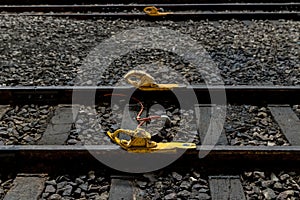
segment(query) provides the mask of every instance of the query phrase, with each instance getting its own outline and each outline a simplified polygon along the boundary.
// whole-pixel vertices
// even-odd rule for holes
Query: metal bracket
[[[159,9],[154,6],[148,6],[150,7],[146,7],[143,9],[146,14],[150,16],[165,16],[169,14],[172,14],[172,12],[159,12]]]
[[[110,138],[113,141],[120,146],[125,150],[130,152],[141,153],[145,153],[157,151],[164,151],[162,152],[176,150],[177,148],[182,149],[195,149],[197,144],[193,143],[171,142],[163,143],[159,143],[152,141],[151,140],[151,134],[144,130],[145,129],[138,128],[134,130],[129,130],[119,129],[117,130],[113,133],[107,132],[107,134]],[[122,140],[118,138],[118,133],[123,133],[128,135],[132,138],[128,141],[129,140]]]
[[[125,80],[130,84],[141,90],[146,91],[151,91],[168,90],[179,87],[179,85],[177,84],[158,84],[156,83],[154,78],[149,74],[143,71],[139,70],[131,70],[124,76]]]

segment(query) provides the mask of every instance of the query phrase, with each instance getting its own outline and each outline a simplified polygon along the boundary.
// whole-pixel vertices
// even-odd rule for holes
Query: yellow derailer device
[[[159,9],[154,6],[150,6],[146,7],[143,9],[146,14],[153,17],[161,16],[165,16],[173,13],[171,12],[163,12],[162,9]]]
[[[111,139],[113,141],[124,149],[130,152],[142,153],[146,153],[158,151],[168,151],[178,149],[176,148],[183,149],[191,149],[196,148],[196,144],[194,143],[171,142],[164,143],[160,143],[152,141],[151,140],[151,134],[143,129],[141,128],[136,128],[135,130],[119,129],[117,130],[113,133],[107,132],[108,135]],[[131,139],[130,140],[126,140],[118,138],[119,133],[122,133],[127,135],[131,137]]]
[[[177,84],[157,84],[152,76],[145,72],[140,70],[131,70],[124,76],[125,80],[130,84],[141,90],[147,91],[164,90],[169,90],[175,88],[180,86]]]
[[[112,133],[108,131],[107,134],[111,140],[120,146],[124,149],[130,152],[145,153],[150,152],[163,151],[161,152],[170,151],[174,151],[177,149],[191,149],[196,148],[196,143],[172,142],[168,142],[164,143],[156,142],[151,140],[151,134],[140,127],[145,123],[155,119],[161,119],[163,118],[170,121],[169,117],[165,115],[158,115],[150,116],[143,118],[141,116],[144,109],[142,102],[137,99],[133,97],[131,98],[140,104],[140,110],[136,117],[136,119],[139,123],[135,130],[123,129],[119,129]],[[141,90],[169,90],[175,87],[178,87],[178,84],[157,84],[152,76],[143,71],[137,70],[132,70],[126,74],[124,78],[129,83]],[[129,140],[121,139],[119,137],[120,132],[121,133],[129,136],[131,138]]]

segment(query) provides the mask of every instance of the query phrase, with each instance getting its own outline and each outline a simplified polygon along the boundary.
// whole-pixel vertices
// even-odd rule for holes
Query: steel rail
[[[32,172],[43,172],[51,170],[57,170],[61,167],[70,170],[77,170],[85,167],[98,166],[108,168],[98,158],[118,159],[118,162],[124,162],[128,161],[128,156],[132,155],[135,159],[139,159],[147,164],[147,159],[151,157],[151,163],[158,159],[170,159],[171,157],[178,158],[178,153],[182,153],[182,156],[173,164],[177,167],[200,167],[215,171],[219,169],[222,171],[237,169],[242,170],[261,168],[259,169],[273,169],[276,165],[276,169],[297,168],[300,163],[300,146],[214,146],[205,146],[201,147],[203,152],[207,151],[207,155],[203,158],[198,157],[200,146],[196,149],[183,152],[174,152],[162,153],[160,152],[148,154],[134,154],[126,152],[115,145],[100,145],[82,146],[60,145],[26,145],[12,146],[0,146],[0,169],[4,170],[11,166],[9,170],[12,170],[14,166],[20,172],[28,171]]]
[[[137,3],[142,4],[153,4],[157,3],[157,1],[149,0],[112,0],[114,1],[108,0],[103,0],[99,3],[99,0],[71,0],[73,1],[65,0],[22,0],[24,1],[16,0],[1,0],[0,5],[21,5],[19,4],[25,5],[44,4],[53,5],[57,4],[58,5],[65,5],[67,4],[72,5],[79,4],[77,5],[93,4],[133,4]],[[159,2],[159,3],[174,4],[183,3],[188,4],[186,3],[203,4],[209,4],[228,3],[280,3],[284,3],[287,1],[285,0],[232,0],[183,0],[185,1],[179,0],[164,0]],[[289,1],[292,2],[294,1]]]
[[[0,6],[0,16],[42,16],[65,17],[81,19],[98,18],[107,18],[114,19],[118,18],[129,19],[160,20],[164,20],[168,19],[172,20],[199,19],[214,19],[214,20],[227,18],[250,19],[299,19],[300,14],[299,9],[300,2],[288,2],[286,3],[220,3],[174,4],[114,4],[79,5],[6,5]],[[173,12],[165,16],[154,17],[148,15],[142,11],[147,6],[154,6]]]
[[[221,20],[228,19],[251,20],[276,20],[280,19],[293,20],[299,20],[300,16],[300,12],[288,12],[282,11],[284,12],[187,12],[175,13],[164,16],[153,17],[148,15],[144,13],[21,13],[17,14],[11,13],[0,13],[0,16],[13,17],[21,16],[22,17],[30,16],[35,17],[55,17],[64,18],[83,19],[81,20],[90,19],[102,19],[102,18],[114,20],[115,19],[124,19],[131,20],[136,19],[152,21],[167,20],[179,21],[186,20]]]
[[[300,3],[296,2],[289,2],[285,3],[224,3],[206,4],[208,3],[200,4],[106,4],[84,5],[0,5],[0,11],[11,12],[26,12],[30,11],[35,12],[68,12],[66,11],[78,12],[91,11],[89,12],[98,11],[118,11],[123,10],[142,9],[148,6],[154,6],[158,8],[169,9],[172,11],[185,10],[197,10],[201,11],[208,10],[213,10],[217,11],[226,10],[272,10],[276,9],[283,10],[299,10]]]
[[[187,87],[183,86],[167,91],[142,91],[130,86],[122,86],[118,87],[108,86],[96,86],[92,87],[88,86],[75,87],[71,86],[55,86],[41,87],[37,86],[19,87],[0,87],[0,104],[25,104],[29,103],[38,104],[69,104],[73,103],[86,104],[90,104],[91,100],[95,103],[100,104],[104,102],[109,103],[112,97],[106,95],[114,92],[126,94],[130,94],[134,93],[134,96],[142,100],[161,100],[170,102],[175,101],[173,93],[179,94],[183,96],[190,95],[192,91],[198,97],[198,103],[207,104],[215,103],[216,104],[224,104],[224,102],[220,100],[220,102],[211,102],[211,95],[218,95],[221,97],[225,95],[226,101],[225,103],[234,104],[259,104],[263,105],[272,104],[300,104],[300,86],[216,86],[195,85]]]
[[[198,155],[200,151],[208,151],[208,156],[220,156],[224,160],[235,158],[241,156],[245,156],[250,159],[257,160],[262,160],[261,156],[265,156],[272,160],[285,160],[292,159],[295,161],[300,161],[300,146],[241,146],[219,145],[197,145],[196,149],[190,149],[185,151],[184,155]],[[113,145],[0,145],[0,155],[17,154],[27,156],[29,157],[35,154],[47,158],[47,154],[51,155],[56,153],[59,158],[59,156],[72,155],[77,156],[81,154],[85,155],[89,152],[95,152],[101,154],[135,154],[144,155],[148,153],[131,153],[126,151],[122,149],[117,145],[111,144]],[[153,152],[149,154],[155,154],[162,155],[166,154],[169,155],[176,154],[182,150],[178,149],[177,151],[171,152]],[[278,157],[280,156],[287,156],[285,157]],[[228,154],[228,157],[224,156]]]

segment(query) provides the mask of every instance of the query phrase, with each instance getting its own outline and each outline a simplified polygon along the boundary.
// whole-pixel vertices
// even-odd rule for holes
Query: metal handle
[[[154,87],[152,86],[156,85],[155,80],[152,76],[147,73],[143,71],[137,70],[131,70],[124,76],[125,80],[130,84],[138,88],[143,87]]]

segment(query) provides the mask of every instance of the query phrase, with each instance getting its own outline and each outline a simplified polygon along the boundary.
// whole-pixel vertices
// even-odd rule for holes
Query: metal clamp
[[[145,130],[141,128],[136,128],[135,130],[119,129],[114,132],[115,133],[107,132],[107,134],[111,140],[120,146],[125,150],[130,152],[141,153],[146,153],[156,151],[173,151],[177,149],[177,148],[182,149],[192,149],[196,148],[196,144],[194,143],[171,142],[163,143],[158,143],[154,141],[151,141],[151,134]],[[131,138],[130,140],[126,140],[118,138],[118,133],[123,133],[130,136]]]
[[[153,6],[148,6],[150,7],[146,7],[143,9],[146,14],[150,16],[165,16],[169,14],[172,14],[172,12],[159,12],[159,9]]]
[[[117,144],[121,146],[123,149],[128,150],[130,149],[128,148],[142,148],[140,147],[148,148],[152,148],[157,146],[156,142],[150,140],[151,138],[151,134],[144,130],[145,129],[138,128],[134,130],[120,129],[116,130],[114,133],[107,132],[108,136]],[[117,137],[119,133],[122,133],[127,135],[131,137],[131,139],[130,140],[126,140],[122,139],[122,140]]]
[[[138,88],[143,87],[157,87],[157,85],[153,77],[147,73],[143,71],[137,70],[131,70],[124,76],[125,80],[130,84]]]
[[[158,84],[156,83],[154,78],[149,74],[143,71],[139,70],[131,70],[124,76],[125,80],[130,84],[141,90],[151,91],[158,90],[169,90],[175,88],[180,86],[177,84]]]

